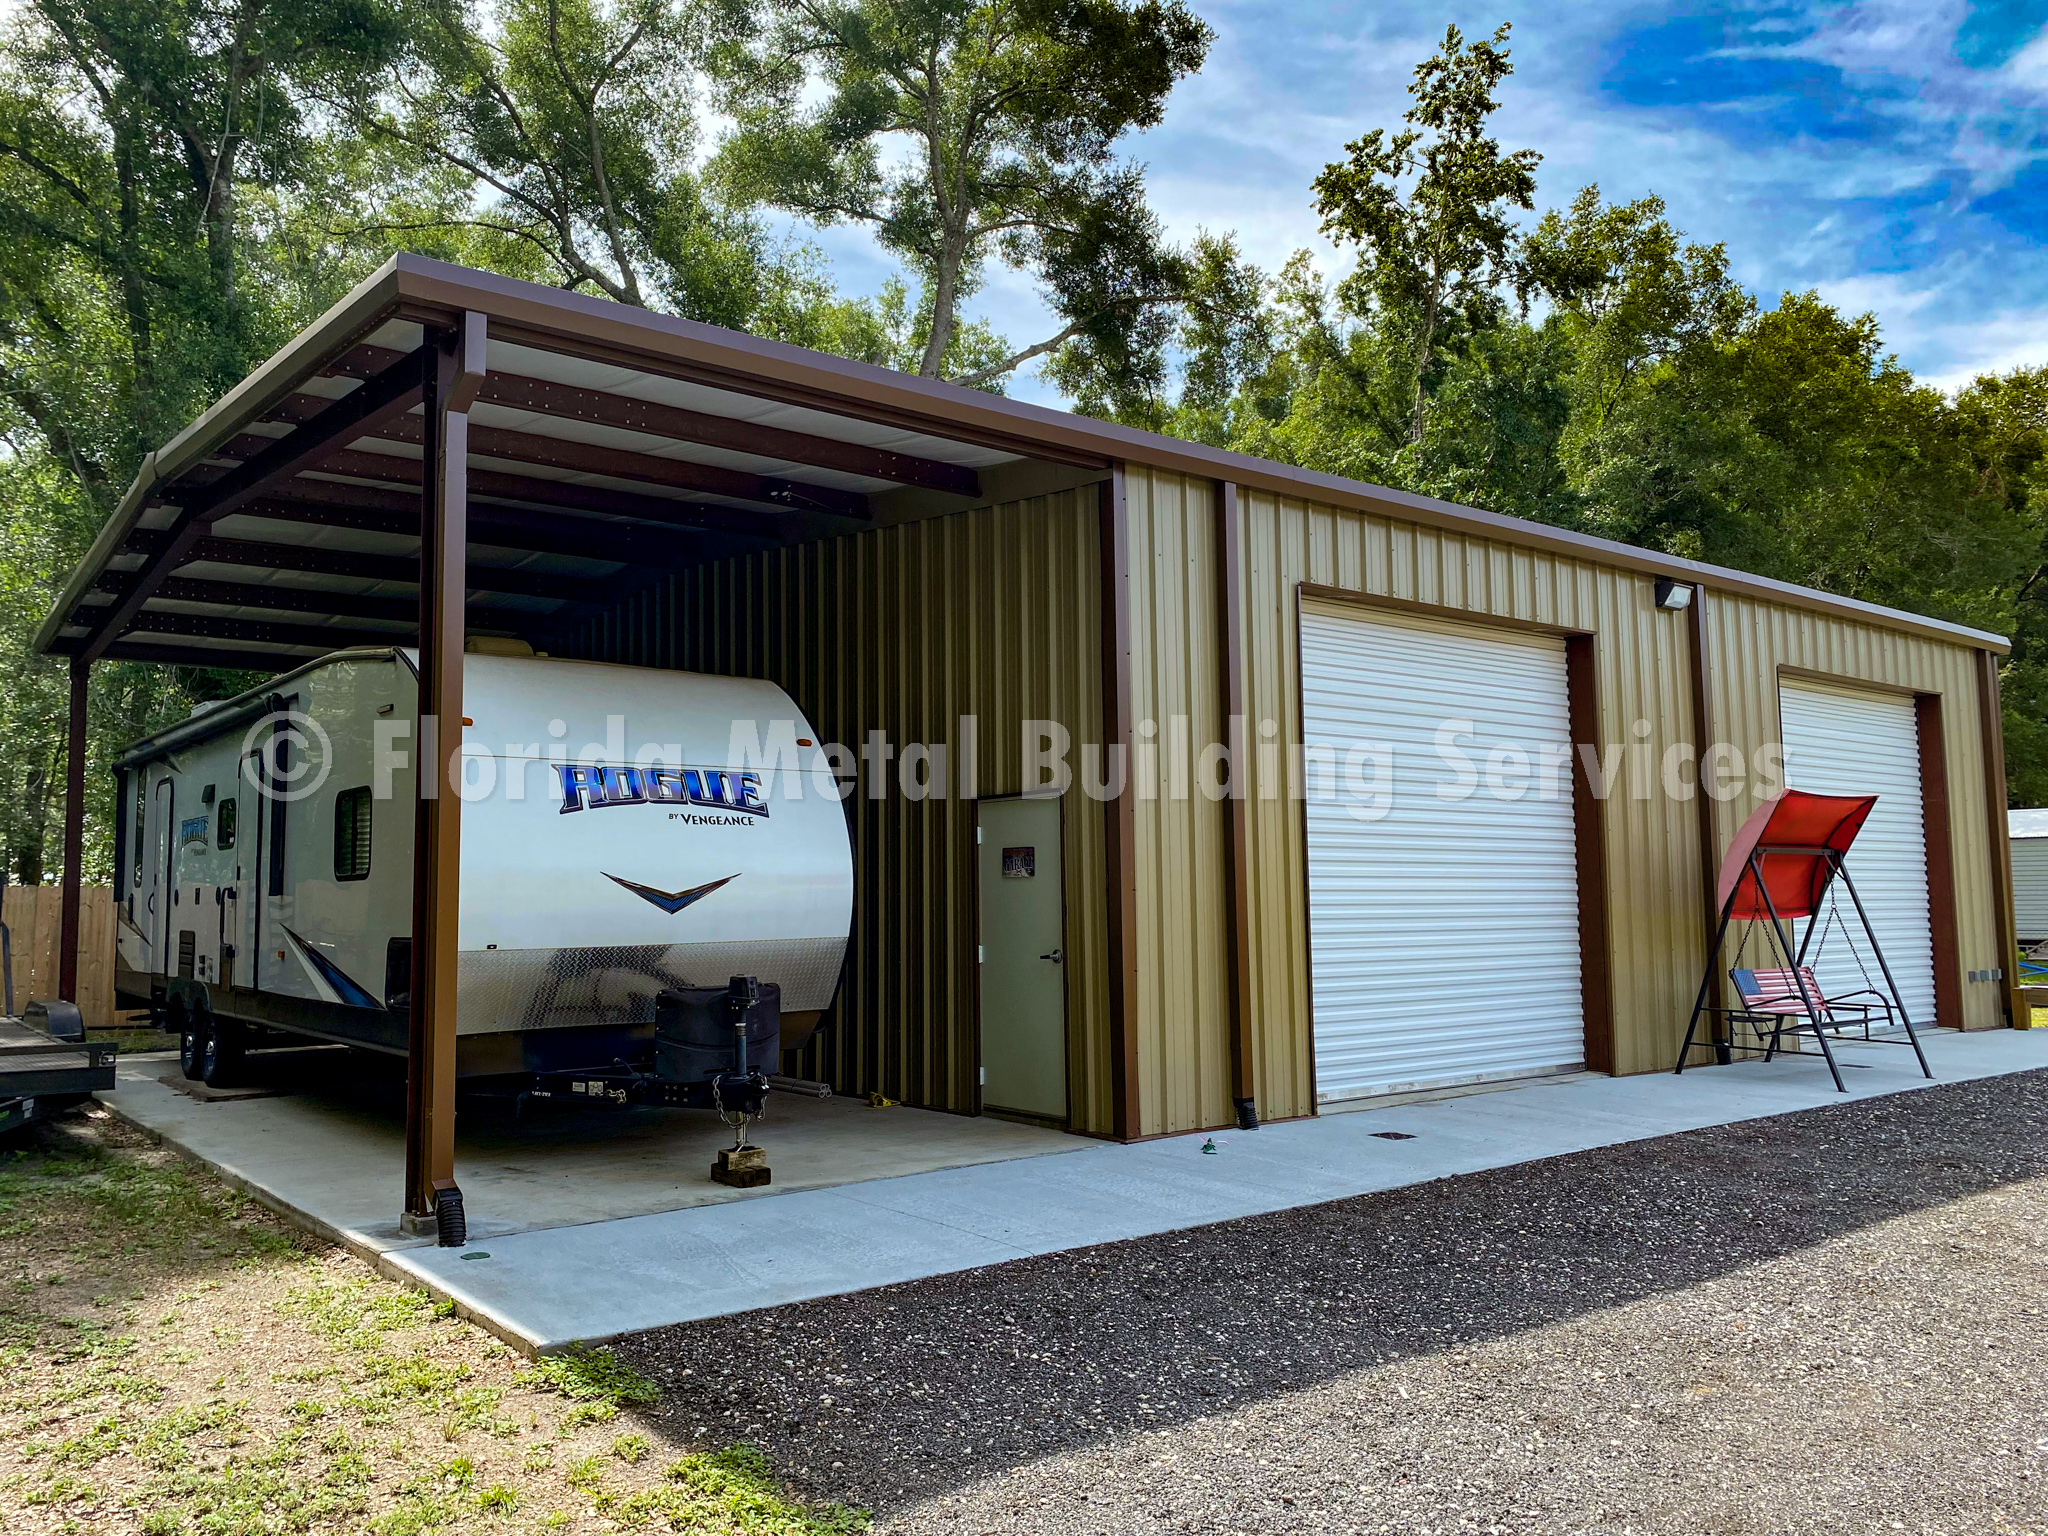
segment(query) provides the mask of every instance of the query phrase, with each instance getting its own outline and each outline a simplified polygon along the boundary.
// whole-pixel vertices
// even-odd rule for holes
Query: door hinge
[[[977,964],[985,963],[985,946],[977,945]]]
[[[978,1075],[978,1085],[986,1086],[986,1066],[979,1068]]]
[[[983,843],[983,828],[977,826],[976,831],[976,835],[977,846]]]

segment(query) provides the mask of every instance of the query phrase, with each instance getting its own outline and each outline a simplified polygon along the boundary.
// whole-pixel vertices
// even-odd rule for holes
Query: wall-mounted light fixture
[[[1655,600],[1657,608],[1670,611],[1684,610],[1690,606],[1694,590],[1692,586],[1669,577],[1659,577],[1655,586]]]

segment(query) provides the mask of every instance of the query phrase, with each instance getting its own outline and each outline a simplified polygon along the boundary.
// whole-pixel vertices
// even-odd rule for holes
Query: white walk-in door
[[[1304,749],[1316,1086],[1319,1102],[1569,1070],[1585,1060],[1565,649],[1561,639],[1311,608],[1301,613]]]
[[[1903,696],[1858,693],[1787,681],[1779,688],[1787,784],[1796,789],[1828,794],[1877,794],[1878,801],[1844,861],[1910,1016],[1917,1025],[1934,1023],[1934,980],[1918,732],[1913,700]],[[1881,993],[1884,979],[1858,924],[1846,890],[1837,897],[1855,947],[1844,941],[1840,926],[1828,930],[1815,971],[1823,989],[1830,996],[1863,989],[1865,975]]]

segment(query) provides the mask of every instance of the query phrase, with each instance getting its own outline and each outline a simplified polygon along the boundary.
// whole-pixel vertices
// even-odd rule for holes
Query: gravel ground
[[[800,1489],[869,1506],[884,1532],[1220,1533],[1245,1531],[2048,1532],[2048,1073],[1937,1088],[1592,1152],[1345,1201],[643,1335],[619,1352],[667,1387],[656,1420],[680,1442],[748,1438]]]

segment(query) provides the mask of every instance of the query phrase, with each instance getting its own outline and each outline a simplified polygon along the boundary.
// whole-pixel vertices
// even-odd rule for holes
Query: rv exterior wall
[[[902,524],[687,571],[631,600],[582,637],[583,654],[631,663],[769,679],[787,689],[827,740],[858,747],[872,730],[894,743],[947,743],[957,757],[959,717],[978,719],[973,786],[982,797],[1020,793],[1022,722],[1057,721],[1077,743],[1099,740],[1102,722],[1097,488],[1093,486]],[[847,803],[857,853],[854,929],[834,1026],[809,1047],[800,1071],[841,1087],[970,1114],[977,1109],[975,807],[958,793],[957,761],[952,793],[907,801],[891,762],[886,795],[870,799],[871,776]],[[1070,1125],[1099,1135],[1111,1132],[1103,816],[1072,790],[1063,822]]]
[[[569,661],[466,656],[465,778],[459,1034],[514,1036],[578,1025],[649,1027],[663,985],[720,985],[735,973],[780,983],[788,1012],[813,1014],[829,1004],[839,979],[851,904],[851,858],[842,809],[821,766],[812,726],[772,683]],[[345,653],[271,686],[282,712],[223,711],[219,733],[181,739],[166,755],[135,758],[124,774],[124,815],[130,817],[117,884],[124,991],[147,998],[153,976],[207,988],[216,1013],[235,1017],[234,987],[340,1011],[300,1016],[303,1025],[390,1050],[403,1046],[404,1022],[385,1007],[408,984],[417,754],[416,688],[409,652]],[[279,796],[261,794],[244,757],[269,750],[278,725],[321,743],[311,776],[295,754]],[[731,756],[734,721],[764,747],[786,736],[792,756],[745,781]],[[509,1071],[520,1063],[516,1043],[488,1059]]]

